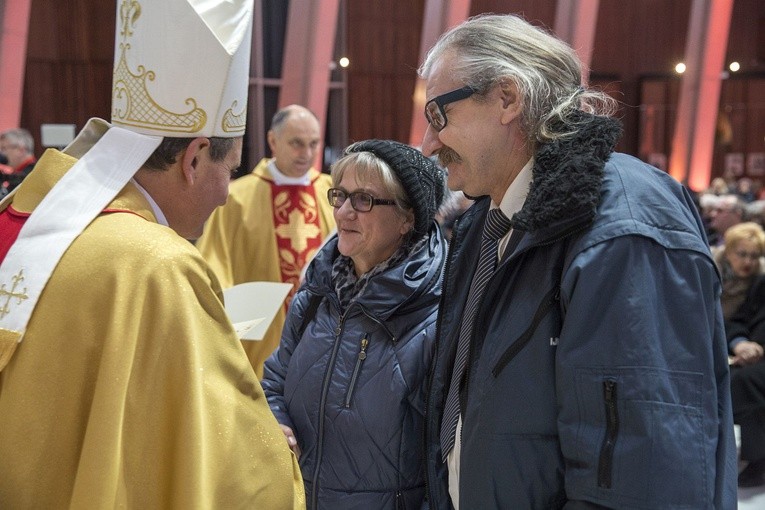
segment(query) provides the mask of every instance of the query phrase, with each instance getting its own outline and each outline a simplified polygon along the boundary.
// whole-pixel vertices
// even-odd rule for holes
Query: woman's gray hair
[[[356,181],[363,186],[367,185],[376,179],[381,182],[385,191],[395,199],[397,212],[403,217],[414,217],[412,205],[409,203],[407,195],[400,181],[394,172],[386,162],[371,152],[364,151],[350,153],[337,160],[331,167],[330,172],[333,186],[338,186],[342,180],[345,172],[350,168],[356,169]]]
[[[427,80],[435,65],[448,53],[456,57],[447,71],[466,85],[471,86],[479,97],[485,94],[496,84],[508,79],[514,82],[521,96],[523,107],[521,126],[531,142],[545,143],[577,132],[577,122],[571,113],[579,110],[598,115],[611,115],[616,109],[616,101],[604,92],[582,88],[582,65],[574,50],[564,42],[542,29],[534,26],[518,16],[486,14],[474,17],[446,32],[428,53],[418,73]]]

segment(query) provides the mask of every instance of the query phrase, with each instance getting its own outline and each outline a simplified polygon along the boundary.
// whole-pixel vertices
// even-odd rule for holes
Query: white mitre
[[[217,0],[122,0],[117,11],[112,108],[112,123],[140,133],[176,137],[210,136],[221,137],[243,136],[245,127],[253,10],[251,1]]]
[[[91,119],[64,152],[79,159],[41,201],[28,218],[0,266],[0,371],[4,368],[22,339],[39,297],[62,256],[73,241],[125,186],[165,137],[241,137],[244,132],[249,70],[253,0],[118,0],[112,114],[112,125],[100,119]],[[0,202],[0,212],[9,204],[15,194],[16,190]]]

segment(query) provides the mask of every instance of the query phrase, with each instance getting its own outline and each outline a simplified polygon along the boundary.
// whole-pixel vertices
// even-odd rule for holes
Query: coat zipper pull
[[[366,349],[368,344],[368,340],[366,336],[361,340],[361,347],[360,351],[358,355],[358,359],[361,361],[365,360],[366,356],[367,356]]]

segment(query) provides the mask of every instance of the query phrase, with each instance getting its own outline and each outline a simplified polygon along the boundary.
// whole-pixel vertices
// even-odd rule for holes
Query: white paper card
[[[236,285],[223,291],[225,307],[226,311],[238,334],[241,339],[258,341],[262,340],[276,314],[292,288],[292,284],[275,282],[249,282]]]
[[[257,319],[234,323],[233,324],[236,333],[238,338],[242,339],[256,326],[263,321],[263,318],[259,318]]]

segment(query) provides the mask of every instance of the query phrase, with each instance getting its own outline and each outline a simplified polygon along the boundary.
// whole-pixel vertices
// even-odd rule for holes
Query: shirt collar
[[[499,207],[508,218],[512,218],[514,214],[521,210],[528,194],[530,185],[532,180],[534,159],[533,156],[524,166],[505,192]],[[498,207],[492,201],[491,208]]]
[[[309,172],[306,172],[303,176],[297,177],[290,177],[279,171],[275,164],[275,160],[273,158],[268,164],[268,168],[273,178],[274,182],[278,185],[299,185],[306,186],[310,184],[310,179]]]
[[[170,226],[165,216],[158,205],[155,201],[145,189],[132,177],[131,181],[138,189],[142,193],[149,203],[156,218],[158,223],[165,226]]]

